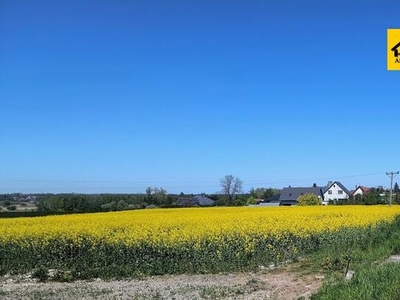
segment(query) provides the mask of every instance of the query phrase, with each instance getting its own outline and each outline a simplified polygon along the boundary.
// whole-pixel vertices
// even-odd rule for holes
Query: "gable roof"
[[[214,205],[215,201],[211,199],[202,195],[196,195],[198,196],[188,197],[179,197],[176,203],[176,205],[183,206],[207,206]]]
[[[302,195],[310,193],[318,196],[322,199],[323,195],[322,194],[322,188],[320,187],[289,187],[287,188],[283,188],[279,199],[282,204],[287,204],[291,203],[292,204],[296,204],[298,198]]]
[[[262,201],[259,202],[261,203],[279,203],[281,194],[280,193],[275,195],[262,200]]]
[[[179,197],[177,200],[176,205],[183,206],[196,206],[197,204],[193,198],[194,197]]]
[[[359,186],[350,194],[354,194],[359,188],[361,190],[363,194],[365,194],[369,192],[371,190],[367,187],[363,186]]]
[[[347,189],[342,183],[338,181],[335,181],[329,185],[323,192],[324,195],[332,186],[336,184],[337,185],[338,185],[349,197],[351,193]]]
[[[197,195],[192,198],[198,205],[204,206],[213,205],[214,205],[215,201],[209,198],[204,196],[205,195]]]

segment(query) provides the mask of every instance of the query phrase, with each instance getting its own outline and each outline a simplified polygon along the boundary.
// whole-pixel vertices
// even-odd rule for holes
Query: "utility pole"
[[[387,173],[385,174],[389,176],[391,180],[390,189],[390,196],[389,201],[391,207],[392,202],[393,192],[393,178],[400,173],[398,172],[400,171],[395,172],[391,171],[393,172],[385,172]]]

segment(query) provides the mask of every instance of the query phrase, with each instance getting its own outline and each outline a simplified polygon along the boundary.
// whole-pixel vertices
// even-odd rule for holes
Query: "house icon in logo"
[[[400,56],[399,52],[400,48],[399,50],[400,46],[400,42],[398,43],[392,48],[391,47],[391,51],[395,52],[394,53],[394,55],[396,58]]]

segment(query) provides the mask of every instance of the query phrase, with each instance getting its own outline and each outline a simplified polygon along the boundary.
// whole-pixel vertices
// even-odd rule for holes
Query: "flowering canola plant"
[[[308,207],[244,207],[161,209],[54,216],[27,218],[0,219],[0,261],[5,269],[10,264],[10,257],[20,257],[25,250],[31,256],[29,264],[35,265],[35,254],[47,264],[58,264],[69,265],[81,263],[106,265],[111,263],[122,265],[130,264],[141,270],[159,268],[158,273],[173,272],[172,267],[183,271],[187,268],[210,268],[210,265],[224,262],[243,266],[256,259],[276,261],[290,257],[313,247],[310,243],[317,238],[326,241],[328,236],[333,237],[345,231],[347,236],[342,239],[360,238],[367,227],[370,233],[380,224],[391,224],[400,213],[400,206],[310,206]],[[349,238],[349,231],[353,232]]]

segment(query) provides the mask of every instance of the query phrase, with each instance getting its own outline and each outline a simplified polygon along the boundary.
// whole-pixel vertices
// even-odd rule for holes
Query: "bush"
[[[33,277],[38,279],[40,282],[44,282],[48,280],[49,276],[48,269],[44,267],[41,266],[34,270],[33,274],[32,275]]]
[[[246,205],[256,205],[257,203],[256,199],[253,197],[252,197],[248,198],[248,200],[246,201]]]
[[[321,205],[321,200],[315,194],[309,193],[307,194],[301,195],[297,200],[297,204],[300,206],[320,205]]]
[[[54,276],[53,280],[55,281],[64,282],[73,282],[74,280],[74,278],[71,271],[59,270],[58,269]]]

